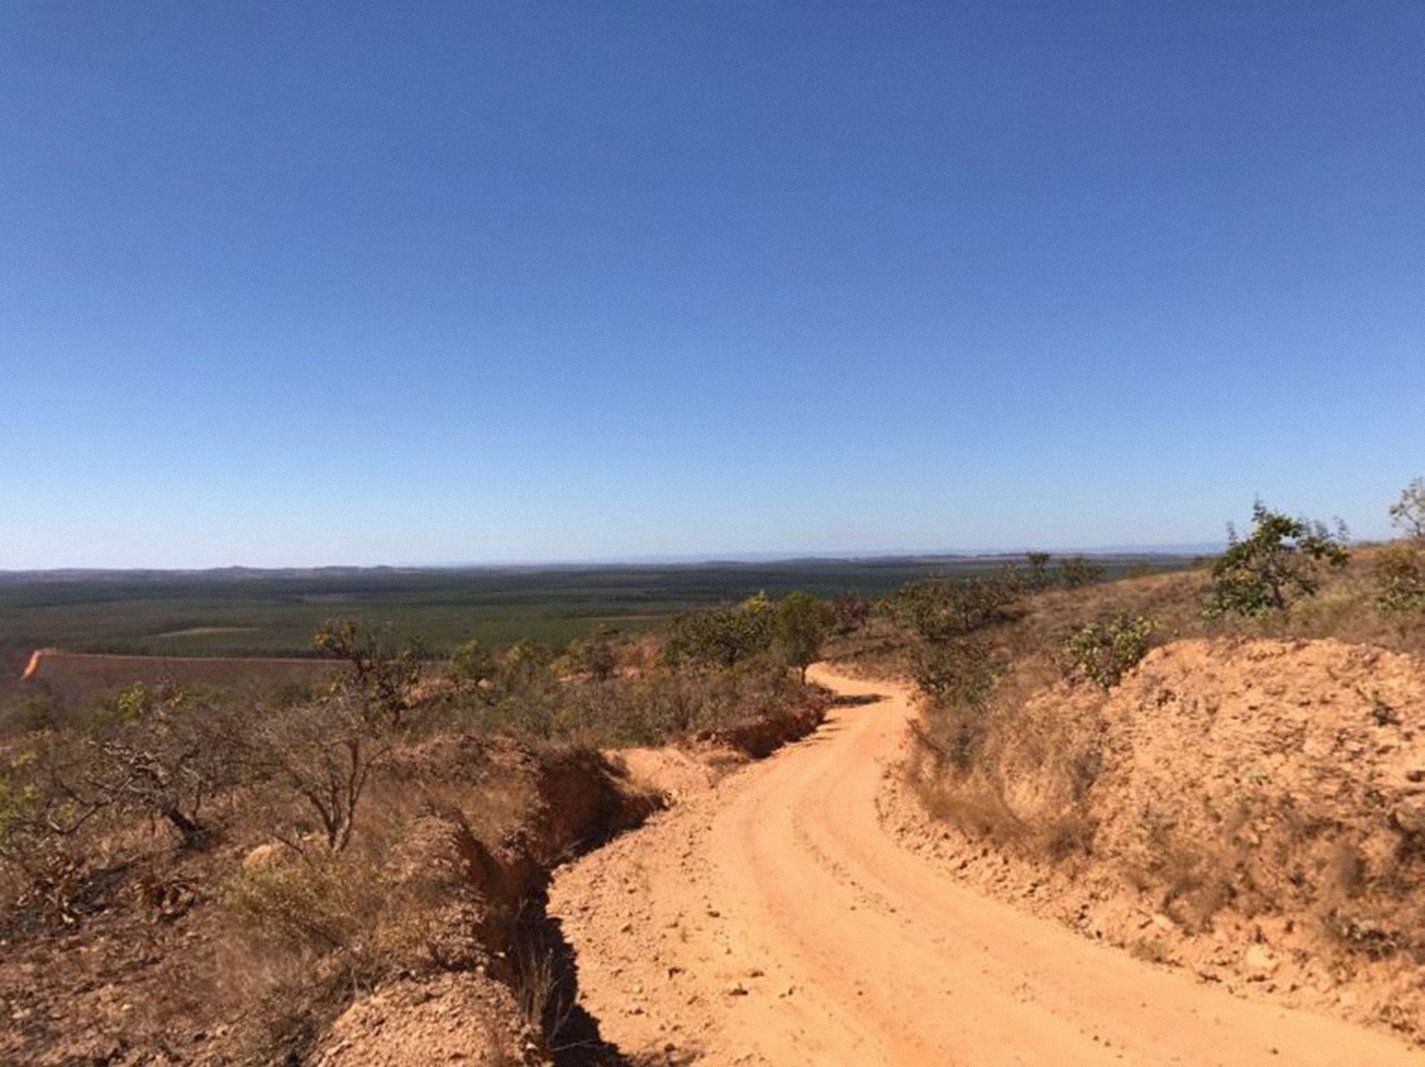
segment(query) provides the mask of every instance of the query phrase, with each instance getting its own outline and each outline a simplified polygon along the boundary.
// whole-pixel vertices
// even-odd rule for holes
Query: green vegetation
[[[1376,564],[1377,604],[1383,612],[1393,615],[1412,615],[1425,614],[1425,479],[1416,478],[1402,493],[1401,497],[1390,509],[1391,520],[1405,536],[1402,541],[1392,545],[1382,552]]]
[[[1119,615],[1100,621],[1090,622],[1075,632],[1067,642],[1066,649],[1073,667],[1102,688],[1108,690],[1118,683],[1124,674],[1146,656],[1154,627],[1152,620],[1141,616]]]
[[[799,590],[790,594],[777,605],[773,615],[771,627],[774,645],[783,660],[798,670],[801,680],[805,683],[807,667],[820,657],[822,646],[834,623],[834,609],[824,601]]]
[[[14,651],[53,646],[70,650],[158,655],[312,656],[311,634],[333,616],[352,618],[371,628],[378,626],[441,655],[474,638],[492,649],[524,638],[558,646],[610,626],[627,633],[661,630],[679,615],[739,602],[760,591],[777,600],[798,589],[823,598],[872,598],[936,574],[969,575],[993,571],[1003,561],[989,558],[878,559],[623,567],[396,570],[387,568],[295,571],[127,572],[0,574],[0,644]],[[1123,574],[1136,560],[1127,557],[1101,561],[1114,573]],[[1154,557],[1161,567],[1180,565],[1173,557]]]
[[[1314,596],[1319,591],[1321,568],[1342,568],[1348,561],[1344,530],[1331,534],[1323,524],[1273,511],[1257,500],[1252,512],[1253,530],[1247,538],[1241,540],[1230,526],[1230,547],[1212,566],[1213,588],[1205,610],[1209,616],[1237,615],[1256,616],[1284,612],[1294,598]]]

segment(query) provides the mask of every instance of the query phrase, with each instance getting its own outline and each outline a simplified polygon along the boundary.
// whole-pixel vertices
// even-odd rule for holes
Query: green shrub
[[[925,642],[918,646],[912,658],[912,673],[917,684],[930,699],[935,713],[931,718],[933,738],[927,734],[923,739],[947,756],[956,767],[963,771],[971,767],[986,730],[987,705],[1005,665],[986,640],[975,636],[963,636],[944,643]]]
[[[1140,616],[1121,615],[1086,625],[1074,633],[1067,642],[1067,650],[1072,666],[1105,690],[1117,684],[1125,673],[1139,662],[1147,653],[1154,628],[1153,620]]]
[[[1425,543],[1406,542],[1390,546],[1381,552],[1374,569],[1377,605],[1385,614],[1408,614],[1425,613]]]
[[[807,667],[819,658],[822,645],[834,622],[832,608],[825,601],[804,592],[792,592],[777,604],[773,612],[771,628],[776,648],[788,664],[798,669],[801,680],[805,681]]]
[[[733,607],[682,615],[673,620],[664,651],[665,661],[674,665],[690,661],[710,666],[728,668],[772,650],[774,606],[766,594],[759,594]]]
[[[490,680],[494,676],[496,668],[496,657],[480,640],[471,639],[457,646],[453,651],[450,658],[450,668],[452,676],[458,680],[476,684]]]
[[[1230,547],[1212,565],[1212,588],[1203,613],[1209,617],[1228,615],[1260,616],[1285,611],[1293,599],[1315,595],[1319,588],[1319,573],[1322,567],[1339,568],[1348,562],[1344,528],[1332,533],[1323,524],[1269,510],[1260,500],[1253,507],[1253,530],[1247,538],[1239,539],[1234,528],[1229,527]]]
[[[1015,573],[1005,572],[976,578],[942,579],[907,584],[890,597],[890,607],[894,616],[913,629],[922,641],[936,643],[951,641],[1015,617],[1023,588]]]
[[[1059,565],[1057,569],[1058,582],[1067,589],[1077,589],[1103,580],[1106,574],[1105,567],[1081,555],[1067,557]]]

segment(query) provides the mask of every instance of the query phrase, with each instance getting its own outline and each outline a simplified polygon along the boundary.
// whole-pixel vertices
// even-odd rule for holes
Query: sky
[[[1397,2],[857,3],[176,3],[8,0],[0,15],[0,568],[441,563],[1157,545],[1215,541],[1260,498],[1282,510],[1345,521],[1358,538],[1384,536],[1387,507],[1425,462],[1425,4]]]

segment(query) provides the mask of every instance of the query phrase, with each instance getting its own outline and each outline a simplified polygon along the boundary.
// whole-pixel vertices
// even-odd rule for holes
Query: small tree
[[[1015,617],[1023,586],[1008,571],[969,578],[936,578],[926,582],[909,583],[892,595],[890,602],[893,613],[912,628],[923,641],[944,643]]]
[[[476,684],[492,680],[497,667],[496,658],[479,640],[471,639],[457,646],[451,654],[450,667],[452,675],[458,680]]]
[[[807,667],[819,658],[822,645],[831,628],[833,621],[832,608],[824,601],[808,593],[797,591],[788,595],[776,606],[772,626],[776,646],[788,663],[798,669],[801,681],[805,683]]]
[[[865,598],[849,592],[844,592],[837,595],[831,604],[835,631],[842,634],[853,633],[865,624],[871,613],[871,604]]]
[[[319,823],[329,852],[342,852],[349,843],[356,824],[357,812],[372,771],[390,750],[386,711],[373,705],[363,693],[347,691],[270,715],[252,729],[248,745],[264,771],[299,798]],[[302,851],[300,840],[283,838],[295,850]]]
[[[1425,478],[1415,478],[1403,491],[1397,502],[1390,507],[1389,511],[1392,521],[1408,538],[1419,541],[1425,541]]]
[[[1101,564],[1096,563],[1081,555],[1075,555],[1062,560],[1058,568],[1058,581],[1067,589],[1077,589],[1101,581],[1107,572]]]
[[[915,648],[912,657],[912,675],[917,684],[936,706],[939,713],[931,719],[936,737],[923,731],[919,733],[921,740],[946,757],[961,771],[968,771],[974,762],[986,732],[989,702],[1006,664],[990,643],[981,635],[967,635],[940,642],[921,641]]]
[[[1124,674],[1146,656],[1154,626],[1150,619],[1139,616],[1120,615],[1112,618],[1090,623],[1074,633],[1067,642],[1067,652],[1073,666],[1106,691],[1119,682]]]
[[[1035,589],[1041,589],[1049,584],[1049,577],[1048,566],[1052,558],[1051,553],[1040,551],[1031,551],[1026,554],[1026,560],[1030,568],[1029,585]]]
[[[327,623],[318,630],[312,642],[316,648],[351,665],[356,684],[395,724],[399,724],[405,711],[409,709],[409,692],[420,676],[420,651],[410,643],[394,650],[381,635],[365,631],[355,620],[343,619]]]
[[[1232,614],[1254,616],[1285,611],[1294,598],[1314,595],[1318,590],[1321,567],[1340,568],[1348,562],[1344,526],[1332,534],[1323,524],[1269,510],[1260,500],[1253,507],[1253,530],[1244,540],[1229,526],[1229,549],[1212,565],[1212,589],[1204,612],[1210,617]]]
[[[619,663],[619,633],[612,628],[600,627],[589,638],[572,640],[565,650],[564,661],[570,670],[601,682],[610,679],[616,673]]]
[[[1393,523],[1405,536],[1405,540],[1385,548],[1377,559],[1374,570],[1378,607],[1387,614],[1410,614],[1425,613],[1425,479],[1417,478],[1410,483],[1389,511]]]
[[[772,624],[775,609],[765,594],[759,594],[733,607],[700,612],[680,616],[673,621],[664,651],[665,659],[674,664],[688,660],[726,669],[770,651],[773,637]]]
[[[1412,614],[1425,613],[1425,545],[1412,541],[1392,545],[1382,550],[1376,561],[1374,569],[1377,603],[1381,611],[1388,614]]]

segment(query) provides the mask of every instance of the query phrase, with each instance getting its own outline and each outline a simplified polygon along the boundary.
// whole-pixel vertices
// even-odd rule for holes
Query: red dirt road
[[[865,682],[817,669],[815,679],[846,695],[886,694],[877,703],[836,708],[816,734],[729,778],[558,874],[550,905],[578,953],[582,998],[607,1037],[629,1054],[655,1063],[908,1065],[999,1064],[1410,1065],[1425,1067],[1425,1055],[1388,1036],[1320,1016],[1234,997],[984,897],[901,845],[884,829],[876,811],[884,773],[901,748],[911,708],[907,689]]]

